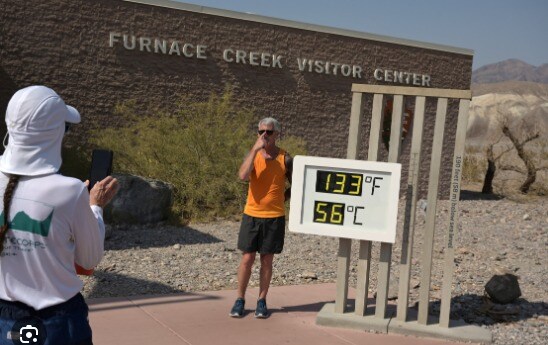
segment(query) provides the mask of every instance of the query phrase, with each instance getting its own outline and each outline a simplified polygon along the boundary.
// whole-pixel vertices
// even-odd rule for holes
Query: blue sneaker
[[[238,318],[243,316],[244,312],[245,300],[242,298],[237,298],[229,314],[229,316]]]
[[[257,301],[257,305],[255,313],[255,317],[258,318],[267,318],[269,314],[268,311],[265,299],[260,299]]]

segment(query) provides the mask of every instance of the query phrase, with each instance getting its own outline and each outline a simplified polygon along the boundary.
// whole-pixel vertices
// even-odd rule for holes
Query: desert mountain
[[[472,75],[472,83],[476,84],[495,83],[513,80],[514,81],[524,81],[548,84],[548,63],[537,67],[517,59],[511,59],[483,66],[474,71]]]
[[[489,134],[498,126],[497,118],[507,117],[511,123],[516,123],[523,120],[528,123],[532,131],[539,131],[542,136],[548,135],[548,84],[519,81],[508,81],[499,83],[483,84],[472,85],[473,98],[470,107],[470,116],[468,124],[467,142],[484,142]]]

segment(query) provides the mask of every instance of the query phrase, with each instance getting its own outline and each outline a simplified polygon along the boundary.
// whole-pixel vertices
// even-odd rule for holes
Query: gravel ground
[[[495,344],[546,344],[548,337],[548,310],[546,281],[548,257],[548,198],[531,198],[519,200],[499,199],[484,200],[478,193],[463,191],[459,206],[461,230],[456,239],[455,271],[451,317],[463,319],[469,323],[486,327],[492,331]],[[236,246],[239,221],[219,221],[211,223],[176,227],[163,224],[148,226],[118,226],[109,228],[105,257],[92,277],[85,277],[84,296],[89,298],[229,289],[235,289],[237,285],[235,273],[241,256]],[[309,284],[335,282],[338,240],[334,238],[287,233],[284,252],[275,258],[272,285]],[[449,202],[439,200],[436,220],[437,228],[431,289],[432,313],[438,316],[441,287],[444,234],[447,223]],[[484,295],[484,286],[493,275],[508,272],[518,275],[522,296],[516,302],[505,305],[492,304]],[[420,208],[417,212],[417,222],[412,269],[410,305],[416,307],[420,269],[420,256],[425,213]],[[393,250],[391,289],[397,291],[400,249],[396,243]],[[375,293],[377,265],[380,245],[374,243],[370,293]],[[355,286],[358,243],[354,240],[351,268],[351,286]],[[255,265],[249,286],[258,285],[258,265]]]

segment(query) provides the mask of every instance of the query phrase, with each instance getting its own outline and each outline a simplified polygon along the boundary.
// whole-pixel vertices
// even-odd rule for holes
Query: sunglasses
[[[258,134],[261,135],[266,132],[266,134],[270,136],[274,134],[273,133],[276,131],[272,130],[258,130]]]

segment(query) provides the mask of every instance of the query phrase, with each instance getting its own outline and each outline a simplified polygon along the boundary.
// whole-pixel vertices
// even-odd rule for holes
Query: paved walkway
[[[235,298],[235,291],[218,291],[157,296],[139,296],[103,299],[89,299],[90,313],[90,321],[94,334],[94,345],[174,345],[189,344],[194,345],[269,344],[328,345],[376,344],[389,345],[404,344],[438,345],[463,344],[454,342],[408,336],[380,334],[318,326],[315,323],[316,314],[326,302],[333,302],[335,294],[335,284],[315,284],[311,285],[272,287],[269,292],[268,306],[272,314],[268,319],[255,319],[253,313],[258,292],[257,288],[248,290],[246,309],[249,311],[242,319],[234,319],[227,316]]]

